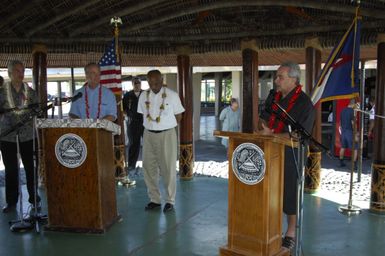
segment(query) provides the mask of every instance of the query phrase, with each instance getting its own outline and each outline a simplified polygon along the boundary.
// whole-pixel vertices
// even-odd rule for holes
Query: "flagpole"
[[[353,205],[353,198],[352,200],[353,192],[353,185],[354,163],[354,151],[356,143],[357,123],[357,106],[356,104],[353,108],[354,113],[353,118],[353,130],[351,154],[351,164],[350,181],[349,198],[348,203],[349,204],[340,206],[338,209],[340,213],[349,216],[361,214],[361,208]],[[353,56],[351,76],[351,83],[352,87],[355,86],[355,78],[354,73],[355,61],[356,39],[357,28],[360,1],[357,1],[356,15],[354,21],[354,32],[355,36],[354,37]]]
[[[364,128],[364,116],[365,116],[361,111],[360,118],[360,140],[359,138],[360,145],[358,153],[358,171],[357,182],[361,182],[362,169],[363,163],[363,155],[362,157],[363,149]],[[365,61],[361,61],[361,77],[360,82],[361,80],[360,93],[361,99],[360,110],[363,111],[365,110]]]
[[[118,108],[120,107],[120,111],[118,110],[118,118],[117,123],[121,126],[122,132],[120,136],[115,143],[115,151],[120,151],[119,155],[123,158],[123,162],[126,167],[128,166],[125,151],[126,150],[125,145],[125,137],[126,132],[124,128],[124,123],[125,121],[123,115],[122,89],[117,91],[116,90],[115,94],[117,101]],[[110,24],[114,26],[115,53],[117,63],[119,64],[120,72],[121,74],[121,57],[119,43],[119,26],[122,25],[122,21],[120,17],[114,17],[110,19]],[[120,173],[118,179],[118,184],[123,185],[127,187],[132,186],[136,184],[136,180],[130,180],[129,178],[127,169],[123,168]]]
[[[348,203],[347,205],[343,205],[338,208],[339,212],[345,215],[350,216],[361,214],[361,211],[360,207],[356,206],[353,205],[353,198],[352,200],[353,192],[353,184],[354,164],[354,156],[355,140],[357,129],[357,109],[355,105],[353,108],[354,113],[353,124],[353,141],[351,151],[351,156],[352,160],[351,162],[350,183],[349,196]]]

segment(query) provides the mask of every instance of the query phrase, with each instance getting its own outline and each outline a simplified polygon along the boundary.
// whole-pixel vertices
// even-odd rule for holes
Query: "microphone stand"
[[[18,181],[19,201],[20,201],[19,206],[19,219],[15,221],[10,221],[9,224],[11,224],[10,230],[13,232],[24,232],[33,228],[33,225],[25,220],[23,214],[23,196],[21,180],[20,169],[20,155],[19,134],[19,130],[17,130],[16,138],[17,158],[17,165]],[[35,196],[36,198],[36,193]]]
[[[297,132],[299,143],[297,157],[298,157],[297,176],[297,201],[296,224],[295,254],[295,255],[300,256],[302,249],[302,243],[303,209],[304,194],[305,162],[304,153],[305,151],[306,141],[311,141],[318,148],[322,151],[326,152],[327,154],[331,154],[328,148],[323,145],[313,138],[311,134],[289,114],[287,112],[284,108],[277,103],[273,101],[272,103],[280,110],[280,112],[272,110],[273,113],[277,115],[280,120],[289,126],[289,129],[293,128],[292,129]]]
[[[49,103],[47,102],[41,104],[32,104],[28,106],[31,108],[24,108],[32,110],[27,115],[12,127],[5,131],[0,134],[0,138],[5,136],[16,130],[17,134],[16,135],[17,150],[18,162],[19,186],[20,213],[20,219],[18,220],[8,222],[11,225],[10,230],[14,232],[23,232],[33,228],[33,224],[35,224],[36,232],[40,233],[39,223],[44,224],[43,225],[47,223],[47,216],[43,215],[39,212],[39,208],[37,200],[37,154],[35,144],[35,124],[33,124],[33,146],[34,182],[33,186],[34,190],[34,214],[24,220],[23,215],[23,201],[21,185],[20,170],[20,159],[19,136],[19,131],[22,126],[26,123],[32,120],[36,121],[35,120],[36,116],[51,108],[52,104],[47,106],[41,107],[37,110],[33,107]],[[14,111],[20,109],[13,109]],[[7,113],[11,111],[6,110]]]

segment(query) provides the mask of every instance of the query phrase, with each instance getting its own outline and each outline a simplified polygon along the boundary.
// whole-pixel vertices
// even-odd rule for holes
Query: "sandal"
[[[282,247],[284,247],[291,251],[292,250],[294,249],[295,245],[295,239],[293,237],[285,236],[282,240]]]

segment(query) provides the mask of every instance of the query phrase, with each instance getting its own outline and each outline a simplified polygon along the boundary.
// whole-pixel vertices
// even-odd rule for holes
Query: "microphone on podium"
[[[82,92],[79,92],[74,96],[69,99],[71,100],[69,101],[74,102],[79,99],[83,96]]]
[[[79,99],[83,96],[82,92],[78,92],[77,94],[71,97],[63,97],[65,98],[56,97],[55,100],[56,103],[54,104],[58,104],[57,103],[59,100],[59,98],[61,102],[73,102]]]

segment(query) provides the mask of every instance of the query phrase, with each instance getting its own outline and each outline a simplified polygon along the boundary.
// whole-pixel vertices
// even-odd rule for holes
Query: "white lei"
[[[16,107],[12,94],[12,90],[11,86],[12,86],[11,82],[4,84],[4,92],[6,95],[8,106],[11,109]],[[24,106],[28,106],[30,102],[29,91],[29,87],[27,83],[23,83],[24,89],[24,94],[25,100],[23,104]],[[19,114],[23,113],[21,112],[23,111],[17,111],[14,113]],[[19,107],[23,107],[21,106],[16,106]]]

